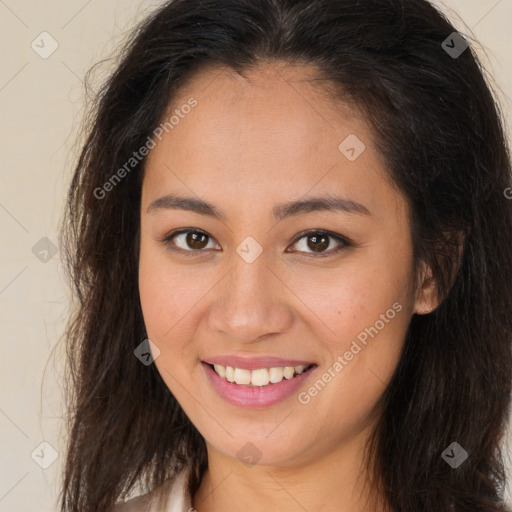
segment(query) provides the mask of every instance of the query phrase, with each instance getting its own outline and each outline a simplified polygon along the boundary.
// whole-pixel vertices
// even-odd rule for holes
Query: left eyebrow
[[[281,220],[287,217],[301,215],[317,211],[338,211],[351,214],[371,215],[370,211],[363,205],[355,201],[335,196],[319,196],[301,200],[295,201],[278,205],[273,208],[273,215],[277,220]]]
[[[289,217],[296,216],[318,211],[338,211],[351,214],[371,215],[370,211],[363,205],[355,201],[339,197],[329,195],[309,198],[285,203],[275,206],[272,211],[274,218],[279,221]],[[220,220],[226,220],[226,215],[222,211],[212,204],[204,200],[192,197],[186,197],[173,194],[168,194],[152,201],[147,209],[147,214],[154,210],[179,209],[190,211],[203,215],[214,217]]]

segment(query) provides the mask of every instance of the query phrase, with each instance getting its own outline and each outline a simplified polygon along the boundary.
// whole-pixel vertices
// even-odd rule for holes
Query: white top
[[[186,468],[178,474],[174,480],[166,480],[163,485],[147,494],[135,497],[127,501],[116,504],[111,512],[193,512],[191,497],[188,492],[188,484],[190,473],[190,468]],[[168,497],[164,509],[158,509],[158,498],[160,492],[168,493]]]

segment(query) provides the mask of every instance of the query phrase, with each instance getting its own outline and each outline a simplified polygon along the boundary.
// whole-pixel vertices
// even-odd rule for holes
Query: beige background
[[[0,0],[0,91],[1,147],[0,230],[2,243],[0,277],[0,317],[2,352],[0,360],[0,433],[1,445],[0,492],[0,512],[55,511],[63,460],[64,432],[62,418],[61,386],[62,346],[58,344],[68,310],[68,290],[64,281],[58,252],[44,264],[31,250],[44,237],[57,244],[57,228],[76,151],[74,144],[84,107],[83,76],[92,64],[109,55],[133,24],[161,2],[126,0],[75,0],[59,1]],[[443,9],[461,32],[473,34],[484,47],[478,51],[496,83],[511,133],[512,63],[512,0],[443,0]],[[45,60],[30,45],[45,30],[57,41],[58,49]],[[46,470],[35,462],[49,464],[54,450],[57,458]],[[50,39],[46,39],[45,50],[50,49]]]

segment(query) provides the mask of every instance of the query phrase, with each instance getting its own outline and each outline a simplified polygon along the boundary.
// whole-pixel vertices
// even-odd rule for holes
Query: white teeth
[[[295,368],[293,367],[285,367],[283,372],[284,378],[289,379],[293,378],[295,372]]]
[[[290,380],[296,375],[300,375],[305,370],[306,366],[301,365],[297,366],[280,367],[276,367],[251,370],[235,368],[218,364],[214,364],[214,369],[217,374],[228,381],[240,385],[265,386],[271,383],[278,383],[285,379]]]
[[[249,373],[251,373],[251,384],[254,386],[264,386],[268,384],[270,379],[269,372],[267,369],[258,369],[253,371]]]
[[[270,368],[270,382],[274,383],[278,383],[279,382],[283,379],[283,368],[279,367],[272,367],[274,368]]]
[[[221,377],[225,378],[226,376],[226,369],[224,366],[216,364],[214,364],[214,368],[215,370]]]
[[[251,383],[251,371],[244,369],[235,368],[234,371],[234,379],[236,383],[236,384],[243,385],[247,385]]]
[[[230,382],[234,382],[234,368],[227,366],[225,369],[225,378]]]

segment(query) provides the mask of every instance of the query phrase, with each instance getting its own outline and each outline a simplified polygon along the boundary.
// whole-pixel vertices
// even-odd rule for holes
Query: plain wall
[[[84,104],[83,76],[91,65],[110,55],[114,45],[138,20],[162,2],[126,0],[73,0],[65,1],[7,0],[0,2],[0,47],[2,63],[0,71],[1,159],[0,217],[2,247],[0,275],[0,317],[2,352],[0,360],[0,433],[2,462],[0,472],[0,512],[39,511],[55,511],[64,459],[64,434],[62,395],[62,345],[59,341],[69,309],[69,292],[64,280],[57,244],[57,228],[76,155],[75,141],[82,117]],[[460,32],[472,31],[485,50],[477,50],[496,82],[511,134],[512,62],[512,0],[443,0],[443,8]],[[38,36],[47,31],[59,46],[46,60],[39,55],[50,50],[52,42],[48,36]],[[56,451],[56,461],[45,470],[39,464],[51,463],[52,449]]]

